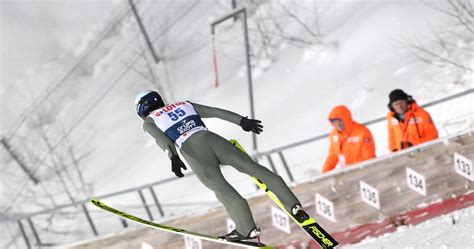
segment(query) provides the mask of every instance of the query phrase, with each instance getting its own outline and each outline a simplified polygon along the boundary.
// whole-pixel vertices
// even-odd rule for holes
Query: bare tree
[[[257,31],[253,30],[253,33],[260,35],[261,49],[266,50],[268,46],[272,47],[279,45],[283,41],[289,42],[291,44],[298,47],[304,47],[312,44],[319,43],[321,36],[320,20],[317,1],[313,1],[314,11],[307,11],[309,4],[310,3],[294,1],[289,3],[283,3],[280,1],[266,1],[265,11],[253,16],[253,21]],[[292,34],[287,28],[289,23],[301,28],[304,32],[303,33]],[[257,9],[262,3],[262,1],[251,0],[249,8],[253,10]],[[308,6],[299,6],[302,4],[308,4]],[[309,20],[315,20],[313,25]],[[301,13],[305,13],[305,15],[301,15]]]
[[[469,73],[473,73],[473,68],[468,62],[472,60],[474,51],[473,47],[474,41],[474,35],[473,24],[474,10],[470,0],[457,0],[435,1],[419,0],[425,5],[437,11],[446,15],[449,19],[449,26],[433,30],[432,35],[430,40],[410,39],[402,38],[396,42],[409,53],[415,59],[426,63],[440,67],[451,67],[459,71],[460,74]]]

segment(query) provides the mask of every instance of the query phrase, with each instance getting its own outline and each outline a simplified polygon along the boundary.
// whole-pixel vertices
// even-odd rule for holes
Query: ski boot
[[[219,240],[223,240],[232,242],[246,240],[257,238],[259,240],[260,233],[260,229],[258,228],[253,228],[249,233],[247,236],[241,234],[236,230],[234,230],[229,233],[225,235],[221,236],[218,237]]]
[[[302,223],[310,218],[310,216],[305,212],[300,204],[296,204],[292,207],[291,212],[291,213],[296,220],[300,223]]]

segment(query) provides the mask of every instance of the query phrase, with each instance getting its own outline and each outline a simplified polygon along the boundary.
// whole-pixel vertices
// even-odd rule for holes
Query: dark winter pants
[[[229,165],[241,172],[256,177],[265,183],[268,188],[275,194],[286,208],[290,210],[293,205],[299,203],[295,196],[280,176],[275,174],[263,166],[258,164],[228,141],[216,134],[208,131],[202,131],[192,135],[181,147],[181,152],[191,168],[198,178],[205,186],[213,191],[218,199],[224,206],[233,220],[236,224],[236,230],[243,235],[247,235],[256,226],[247,202],[224,178],[220,169],[220,165]]]

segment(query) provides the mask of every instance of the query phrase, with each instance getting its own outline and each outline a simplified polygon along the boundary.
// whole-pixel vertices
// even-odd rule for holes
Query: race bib
[[[168,105],[162,108],[156,110],[150,113],[149,117],[153,119],[156,125],[160,130],[164,132],[166,136],[172,140],[178,148],[181,148],[181,145],[193,134],[198,131],[207,130],[206,126],[201,119],[199,115],[191,104],[187,102],[177,102],[177,103]]]

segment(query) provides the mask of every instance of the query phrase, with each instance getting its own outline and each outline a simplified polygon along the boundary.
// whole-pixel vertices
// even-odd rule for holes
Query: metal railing
[[[320,135],[307,139],[287,145],[275,148],[264,152],[260,152],[252,156],[254,157],[262,157],[271,154],[303,145],[312,142],[320,140],[329,137],[329,132],[324,134]],[[425,108],[439,104],[445,102],[465,96],[474,93],[474,89],[468,89],[466,91],[449,96],[420,106]],[[380,122],[385,121],[386,117],[382,117],[361,123],[367,126]]]
[[[329,133],[326,133],[297,142],[282,146],[266,151],[257,153],[251,156],[255,159],[263,158],[267,158],[268,161],[274,172],[277,170],[274,165],[274,161],[270,158],[272,154],[277,154],[281,160],[290,181],[294,181],[294,177],[289,168],[284,155],[283,151],[294,148],[324,139],[329,137]],[[420,106],[426,108],[455,99],[469,95],[474,93],[474,89],[471,88],[463,92],[458,93],[444,98],[439,99]],[[386,120],[386,116],[367,121],[361,124],[366,126],[382,122]]]
[[[62,209],[71,207],[80,208],[89,225],[91,231],[94,236],[98,236],[99,233],[89,212],[86,205],[90,201],[88,199],[64,205],[60,205],[53,208],[40,211],[24,215],[20,217],[16,217],[17,224],[25,242],[26,248],[31,248],[31,242],[27,235],[24,223],[22,222],[26,221],[37,245],[40,246],[50,246],[51,244],[43,244],[33,221],[33,217],[43,214],[55,213]],[[158,199],[153,187],[174,181],[178,178],[173,177],[143,185],[104,195],[96,197],[102,199],[136,192],[147,215],[150,220],[154,220],[150,206],[145,197],[144,191],[148,190],[159,213],[160,217],[164,217],[165,213],[159,200]],[[284,154],[285,150],[291,149],[327,138],[330,133],[326,133],[301,141],[283,146],[270,150],[252,155],[254,159],[266,158],[272,170],[278,174],[272,155],[276,153],[290,181],[294,181],[295,179]],[[472,94],[474,93],[474,89],[470,89],[463,92],[446,97],[423,105],[424,108],[432,106]],[[385,116],[362,123],[365,125],[369,125],[385,121]],[[124,228],[128,226],[125,220],[121,219],[120,222]],[[186,177],[193,175],[191,171],[183,176]]]

